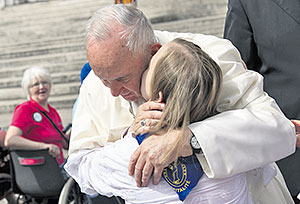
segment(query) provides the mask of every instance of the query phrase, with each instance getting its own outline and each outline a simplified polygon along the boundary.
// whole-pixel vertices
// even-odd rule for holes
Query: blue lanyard
[[[165,180],[172,188],[178,195],[180,200],[183,202],[191,190],[195,187],[202,176],[203,175],[203,171],[201,165],[198,160],[195,154],[192,155],[187,157],[179,157],[177,161],[170,164],[166,167],[165,167],[163,171],[162,176]],[[139,144],[139,146],[148,135],[149,137],[149,133],[145,133],[143,134],[139,134],[139,135],[135,137]]]

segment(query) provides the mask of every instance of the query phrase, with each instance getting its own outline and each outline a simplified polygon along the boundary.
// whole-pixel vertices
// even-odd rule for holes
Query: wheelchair
[[[72,202],[73,201],[75,201],[75,203],[80,203],[80,202],[82,198],[80,197],[75,197],[72,195],[78,194],[85,195],[81,193],[79,187],[75,181],[71,178],[69,178],[62,190],[59,199],[58,204],[68,204]],[[99,195],[95,197],[89,197],[89,202],[93,203],[94,204],[125,204],[125,201],[119,197],[108,197],[100,195]]]
[[[118,197],[114,197],[108,198],[109,197],[99,195],[93,198],[81,193],[79,186],[71,177],[66,180],[63,177],[62,172],[55,158],[48,154],[48,149],[36,150],[11,150],[3,149],[0,145],[0,201],[6,199],[9,204],[50,204],[54,203],[65,204],[87,204],[91,203],[96,204],[125,204],[124,200]],[[65,133],[71,128],[72,124],[71,123],[62,131]],[[4,141],[4,134],[3,138],[1,137]]]
[[[124,200],[118,197],[108,197],[99,195],[94,198],[89,197],[85,194],[81,192],[79,186],[72,177],[68,178],[66,182],[61,172],[61,170],[55,158],[48,154],[48,149],[43,149],[39,150],[9,150],[10,162],[10,174],[0,174],[1,187],[5,182],[9,189],[4,194],[2,198],[6,197],[8,195],[13,195],[15,199],[10,201],[8,198],[8,203],[23,204],[53,204],[51,203],[60,204],[125,204]]]
[[[12,203],[11,196],[12,196],[11,179],[9,163],[9,151],[5,149],[3,149],[0,145],[0,202],[2,199],[6,199],[8,203]]]
[[[10,153],[12,192],[18,196],[16,203],[29,203],[27,204],[35,203],[33,204],[39,203],[43,204],[58,203],[59,201],[60,195],[65,185],[69,185],[69,183],[74,182],[72,178],[69,178],[66,183],[62,175],[61,170],[55,158],[50,155],[49,154],[47,149],[40,150],[11,150]],[[60,203],[64,204],[68,204],[72,203],[77,204],[85,204],[89,203],[87,198],[85,194],[81,193],[79,188],[77,184],[73,183],[71,187],[68,188],[69,192]]]

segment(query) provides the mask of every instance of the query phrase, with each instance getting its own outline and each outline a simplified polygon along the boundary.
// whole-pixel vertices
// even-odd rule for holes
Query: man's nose
[[[117,83],[112,83],[110,87],[111,94],[115,97],[119,96],[121,93],[123,89],[121,85]]]

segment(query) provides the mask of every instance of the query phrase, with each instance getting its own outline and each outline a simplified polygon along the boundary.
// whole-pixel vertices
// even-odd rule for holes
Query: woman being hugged
[[[183,141],[192,139],[192,132],[188,138],[183,133],[189,130],[188,125],[193,122],[207,120],[218,113],[216,108],[220,93],[222,81],[222,71],[215,61],[198,46],[191,42],[181,39],[175,39],[161,47],[151,60],[149,67],[144,73],[142,77],[141,93],[147,102],[139,106],[134,122],[129,129],[125,137],[118,141],[110,143],[103,147],[90,150],[85,150],[81,153],[86,154],[85,161],[78,165],[67,162],[65,166],[68,173],[74,178],[81,188],[82,192],[89,194],[97,193],[108,196],[119,196],[129,204],[141,204],[166,203],[171,204],[189,203],[206,204],[210,203],[253,204],[252,199],[248,191],[245,174],[243,173],[226,178],[218,179],[210,179],[204,174],[200,165],[188,142]],[[128,175],[128,166],[132,153],[138,148],[139,144],[148,143],[154,137],[160,137],[160,133],[170,132],[177,129],[181,130],[180,137],[174,137],[175,143],[173,147],[176,153],[167,155],[167,157],[179,158],[175,163],[167,164],[168,158],[160,158],[163,170],[163,179],[156,186],[151,182],[147,185],[141,184],[137,186],[148,186],[146,187],[137,187],[135,177]],[[154,109],[162,115],[156,118],[153,114],[150,120],[147,110]],[[135,170],[134,175],[141,174]],[[153,145],[153,149],[157,148]]]
[[[28,97],[28,101],[22,103],[17,106],[14,111],[11,123],[8,129],[4,143],[5,147],[12,149],[26,149],[30,150],[39,149],[49,149],[49,154],[56,158],[60,166],[64,161],[62,148],[68,148],[68,144],[61,136],[63,128],[60,116],[54,108],[48,104],[52,84],[49,72],[45,68],[39,67],[33,67],[25,70],[22,82],[22,87],[27,93]],[[56,129],[50,120],[52,120],[60,132]]]

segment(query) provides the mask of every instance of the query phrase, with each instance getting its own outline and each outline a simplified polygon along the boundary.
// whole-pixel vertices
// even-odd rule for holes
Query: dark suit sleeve
[[[248,68],[253,70],[258,71],[261,63],[259,58],[257,54],[257,50],[253,36],[253,33],[249,19],[241,1],[239,0],[228,0],[228,10],[227,12],[224,33],[224,38],[228,39],[237,47],[241,54],[242,58],[245,62]]]

